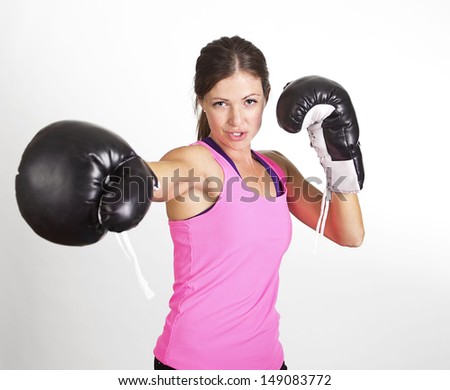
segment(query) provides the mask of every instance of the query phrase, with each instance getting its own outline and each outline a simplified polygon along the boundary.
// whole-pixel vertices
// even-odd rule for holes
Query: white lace
[[[109,232],[115,235],[118,242],[122,250],[125,254],[129,261],[134,265],[136,276],[141,287],[144,293],[149,300],[153,298],[155,295],[153,291],[150,288],[140,269],[138,259],[133,247],[129,239],[129,237],[126,231],[119,233]]]
[[[321,210],[319,218],[317,224],[316,229],[316,233],[314,245],[313,253],[316,254],[318,249],[319,239],[323,237],[328,213],[329,209],[329,205],[331,200],[331,192],[327,186],[322,197],[321,206]]]

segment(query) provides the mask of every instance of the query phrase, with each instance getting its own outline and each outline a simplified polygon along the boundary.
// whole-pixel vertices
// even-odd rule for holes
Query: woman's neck
[[[255,163],[255,160],[253,159],[251,147],[249,143],[238,147],[238,146],[234,147],[226,144],[222,142],[214,137],[210,135],[210,137],[225,153],[235,164],[251,166]]]

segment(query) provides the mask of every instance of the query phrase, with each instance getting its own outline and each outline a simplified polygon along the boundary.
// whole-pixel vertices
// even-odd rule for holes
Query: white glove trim
[[[318,105],[313,107],[307,114],[305,118],[313,111],[308,120],[314,121],[306,128],[310,138],[311,146],[315,149],[326,175],[327,188],[334,192],[349,193],[360,191],[359,181],[353,160],[333,161],[329,155],[323,133],[322,124],[323,120],[318,119],[323,117],[327,112],[332,113],[326,108],[333,107],[328,105]],[[318,110],[314,110],[317,106]]]
[[[307,112],[303,121],[301,130],[307,129],[307,128],[315,123],[320,123],[330,115],[335,110],[334,106],[327,104],[318,104],[314,106]]]

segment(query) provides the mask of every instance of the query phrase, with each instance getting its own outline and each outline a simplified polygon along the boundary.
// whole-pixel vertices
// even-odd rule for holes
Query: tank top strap
[[[286,191],[286,176],[280,166],[271,159],[258,152],[252,150],[252,156],[263,165],[266,170],[271,177],[276,189],[277,197],[283,195]],[[200,144],[209,149],[213,156],[225,172],[232,176],[237,176],[241,177],[239,172],[234,162],[220,147],[212,138],[207,137],[192,144],[193,145]]]
[[[287,179],[285,174],[281,167],[274,161],[268,157],[256,151],[251,152],[256,156],[266,169],[269,174],[272,178],[277,190],[277,196],[286,191],[286,185]]]

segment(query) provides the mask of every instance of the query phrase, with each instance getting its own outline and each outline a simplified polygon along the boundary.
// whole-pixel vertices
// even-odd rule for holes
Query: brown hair
[[[196,96],[196,107],[199,108],[199,102],[214,86],[218,82],[230,76],[236,71],[241,70],[249,73],[261,79],[264,96],[267,101],[270,91],[269,74],[265,58],[262,52],[250,42],[238,36],[224,37],[213,41],[206,45],[201,51],[196,63],[196,71],[194,81],[194,89]],[[197,129],[197,139],[200,140],[206,137],[210,134],[210,128],[205,114],[202,109],[198,118]]]

